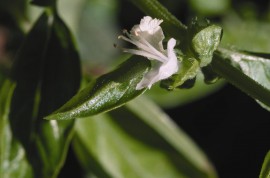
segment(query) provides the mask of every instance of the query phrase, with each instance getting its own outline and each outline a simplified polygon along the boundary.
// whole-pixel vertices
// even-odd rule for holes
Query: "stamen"
[[[122,39],[131,43],[138,47],[140,49],[146,51],[150,53],[152,50],[146,45],[145,45],[139,41],[135,39],[131,36],[130,35],[128,36],[132,39],[130,39],[124,36],[119,36],[118,38]],[[162,62],[165,62],[163,61],[164,59],[160,58],[160,56],[159,56],[154,53],[152,53],[153,56],[157,56],[154,58]],[[159,59],[163,59],[161,60]],[[166,59],[164,60],[166,61]]]
[[[129,33],[125,34],[129,37],[129,39],[125,37],[123,38],[121,38],[135,45],[139,48],[152,53],[153,55],[157,55],[158,57],[158,58],[162,59],[161,62],[166,62],[167,58],[165,55],[160,52],[155,48],[148,42],[143,38],[141,38],[139,39],[143,41],[141,42],[136,39],[131,35]],[[125,38],[127,39],[124,39]]]
[[[163,61],[157,56],[147,52],[147,51],[133,49],[129,49],[123,48],[123,51],[126,52],[131,53],[137,55],[143,56],[148,58],[150,60],[157,60],[163,63]]]
[[[157,54],[160,58],[164,60],[164,61],[161,62],[166,62],[167,61],[167,57],[156,49],[156,48],[153,47],[149,42],[142,38],[142,40],[151,50],[152,52],[153,50],[153,53]]]

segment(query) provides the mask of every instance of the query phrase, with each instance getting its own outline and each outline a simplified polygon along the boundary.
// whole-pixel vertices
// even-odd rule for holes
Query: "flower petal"
[[[159,75],[160,77],[159,71],[160,67],[154,67],[156,68],[152,68],[149,72],[145,74],[142,80],[137,84],[136,89],[136,90],[140,90],[147,87],[149,89],[150,89],[152,85],[160,80],[160,79]]]
[[[162,20],[154,19],[153,19],[149,16],[145,16],[141,21],[139,25],[135,25],[132,29],[131,32],[131,36],[139,41],[142,39],[144,39],[150,43],[153,47],[162,52],[164,52],[162,42],[164,39],[164,35],[162,30],[160,26],[159,26],[162,22]]]
[[[150,88],[155,83],[159,81],[167,78],[177,72],[179,68],[177,58],[175,53],[174,48],[176,44],[176,40],[172,38],[168,41],[167,46],[167,50],[164,50],[162,43],[164,39],[164,35],[160,25],[162,22],[162,20],[154,19],[146,15],[141,21],[139,25],[135,25],[132,29],[130,33],[124,30],[125,36],[118,36],[122,39],[135,45],[139,49],[127,49],[123,48],[124,52],[128,52],[132,54],[139,55],[146,57],[150,60],[154,60],[158,61],[153,63],[152,69],[149,72],[145,74],[142,80],[137,84],[136,89],[139,90],[145,88]]]
[[[146,57],[150,60],[157,60],[161,62],[162,62],[164,61],[160,61],[158,56],[152,54],[148,52],[143,50],[129,49],[124,48],[123,51],[126,52],[133,54],[138,55],[145,57]]]
[[[161,66],[160,69],[160,80],[161,80],[165,79],[169,77],[178,71],[179,67],[177,57],[174,51],[174,48],[176,44],[176,40],[173,38],[172,38],[168,41],[167,46],[167,51],[168,61]]]
[[[161,62],[165,62],[167,61],[167,57],[162,53],[155,48],[148,42],[144,39],[143,38],[139,41],[135,39],[131,36],[128,35],[130,34],[127,34],[129,38],[128,38],[124,36],[119,36],[118,38],[122,39],[131,43],[135,45],[140,49],[142,50],[140,51],[147,51],[147,53],[151,55],[152,57],[153,55],[153,59],[155,59]],[[144,57],[148,57],[148,58],[150,57],[146,56]],[[128,52],[127,50],[124,51]]]
[[[153,84],[161,80],[165,79],[169,77],[178,71],[179,67],[178,63],[177,58],[173,49],[176,44],[176,40],[172,38],[168,41],[167,48],[168,59],[167,62],[163,63],[159,63],[158,65],[152,67],[152,69],[147,73],[145,75],[141,81],[137,84],[136,88],[137,90],[148,87],[150,89]]]
[[[160,25],[163,21],[164,20],[159,20],[155,18],[156,19],[152,19],[152,17],[148,16],[146,16],[142,19],[141,19],[139,27],[141,31],[148,31],[152,36],[159,28],[160,30]]]

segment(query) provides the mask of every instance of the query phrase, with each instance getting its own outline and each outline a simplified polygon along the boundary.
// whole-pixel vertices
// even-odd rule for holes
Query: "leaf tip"
[[[54,120],[55,119],[54,114],[51,114],[42,118],[45,120]]]

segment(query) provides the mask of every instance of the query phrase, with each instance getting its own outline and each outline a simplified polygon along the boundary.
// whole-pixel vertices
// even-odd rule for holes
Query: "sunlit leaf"
[[[8,117],[10,104],[10,100],[15,86],[11,81],[5,80],[5,82],[1,85],[0,90],[0,178],[9,178],[13,177],[20,178],[33,178],[33,172],[32,168],[29,164],[26,156],[25,151],[21,144],[14,138],[10,128]]]
[[[14,135],[23,145],[26,151],[30,161],[35,171],[35,177],[55,177],[59,171],[63,163],[73,129],[73,121],[64,121],[60,122],[43,120],[43,116],[47,115],[62,105],[76,93],[80,83],[80,66],[78,54],[73,42],[71,35],[68,29],[62,21],[57,15],[43,13],[27,36],[26,40],[23,45],[18,54],[13,67],[13,77],[16,83],[16,87],[12,99],[10,115],[11,127]]]
[[[259,178],[270,178],[270,151],[269,151],[266,156],[264,161],[262,167]]]
[[[180,128],[179,128],[159,109],[151,101],[141,98],[139,98],[118,109],[110,112],[92,117],[78,119],[76,125],[76,134],[74,142],[74,147],[80,161],[84,168],[95,174],[97,177],[108,178],[116,177],[123,178],[127,177],[130,178],[144,177],[151,178],[162,178],[166,177],[177,178],[188,178],[192,177],[201,178],[212,178],[216,177],[215,172],[205,156]]]
[[[93,115],[98,114],[102,112],[108,111],[123,105],[125,103],[143,93],[145,89],[140,90],[136,90],[136,85],[140,82],[144,75],[148,70],[150,66],[150,62],[146,59],[141,57],[135,56],[126,61],[115,70],[102,76],[95,80],[91,82],[80,92],[76,95],[68,102],[63,106],[52,114],[46,117],[45,119],[55,119],[59,120],[68,119],[73,119],[77,117],[84,117]]]

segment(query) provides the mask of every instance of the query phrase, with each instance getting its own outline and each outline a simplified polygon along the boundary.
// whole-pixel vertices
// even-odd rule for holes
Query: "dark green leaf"
[[[118,177],[139,178],[137,177],[160,178],[168,177],[173,178],[212,178],[216,177],[215,172],[205,156],[180,128],[177,127],[156,105],[149,101],[140,97],[126,104],[125,106],[107,113],[83,119],[78,119],[76,125],[76,135],[74,141],[75,150],[78,157],[85,169],[92,172],[98,177],[107,178]]]
[[[266,156],[264,161],[262,167],[259,178],[270,178],[270,151],[269,151]]]
[[[45,119],[55,119],[59,120],[68,119],[73,119],[77,117],[84,117],[94,115],[103,112],[111,110],[120,106],[132,99],[143,93],[146,90],[136,90],[136,85],[140,82],[144,75],[149,69],[150,65],[150,61],[142,57],[135,56],[125,62],[121,65],[115,70],[109,73],[104,75],[93,81],[80,92],[76,95],[68,102],[63,106],[52,114],[46,117]]]
[[[178,87],[185,83],[186,81],[195,78],[200,68],[199,65],[198,61],[193,58],[189,58],[187,59],[183,59],[180,66],[179,71],[178,73],[167,79],[162,81],[161,83],[161,87],[169,90],[173,90]]]
[[[16,87],[12,99],[10,115],[11,119],[11,126],[15,137],[22,142],[22,144],[26,147],[29,145],[32,125],[34,121],[33,114],[33,110],[35,101],[36,91],[39,82],[42,69],[43,58],[45,51],[48,42],[52,24],[51,25],[52,20],[44,13],[38,20],[33,28],[29,33],[15,60],[13,67],[13,78],[16,82]]]
[[[270,107],[270,60],[269,55],[265,55],[240,51],[232,49],[219,48],[216,53],[213,61],[211,65],[213,66],[214,71],[218,73],[218,74],[255,99],[264,104],[265,107]]]
[[[53,121],[46,121],[41,119],[62,105],[76,93],[79,87],[80,81],[80,66],[78,54],[73,42],[71,35],[67,27],[58,16],[44,13],[38,20],[34,27],[29,33],[25,42],[18,54],[13,69],[13,77],[16,82],[16,87],[12,99],[11,110],[10,114],[12,130],[15,136],[19,139],[26,149],[27,154],[35,171],[35,177],[56,177],[63,163],[73,129],[74,121],[63,121],[59,122]]]
[[[29,164],[26,156],[25,151],[21,144],[13,137],[10,127],[8,117],[10,105],[10,101],[15,85],[6,79],[0,87],[0,178],[9,178],[13,177],[20,178],[33,178],[33,172],[32,168]]]

